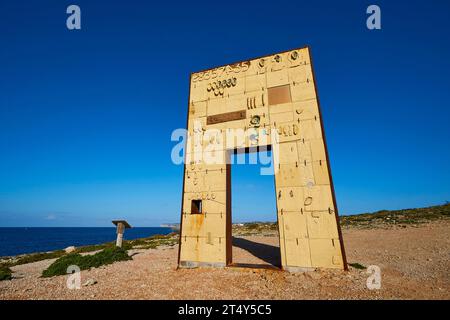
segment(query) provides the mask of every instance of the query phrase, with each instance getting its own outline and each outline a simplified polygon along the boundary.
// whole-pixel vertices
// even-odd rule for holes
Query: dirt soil
[[[176,269],[178,246],[143,250],[132,250],[133,260],[113,264],[81,273],[82,284],[93,278],[91,285],[83,286],[79,290],[68,289],[66,284],[67,276],[48,278],[40,278],[41,272],[55,260],[47,260],[13,267],[13,281],[0,281],[0,299],[205,299],[446,299],[450,299],[450,220],[405,227],[368,229],[346,228],[343,233],[348,262],[360,264],[364,266],[377,265],[381,270],[381,288],[377,290],[369,290],[365,284],[369,275],[367,271],[350,267],[349,271],[318,270],[313,272],[297,273],[290,273],[278,270],[272,266],[279,263],[278,236],[239,236],[234,239],[233,260],[240,265],[221,269],[204,268],[192,269]],[[271,269],[260,268],[260,265],[273,267]],[[243,265],[255,265],[251,268],[244,268]]]

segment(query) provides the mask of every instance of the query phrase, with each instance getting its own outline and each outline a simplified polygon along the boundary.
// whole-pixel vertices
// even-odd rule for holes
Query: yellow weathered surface
[[[188,133],[183,198],[180,255],[179,263],[200,263],[224,265],[231,262],[231,231],[230,166],[226,164],[231,152],[237,149],[268,145],[272,146],[273,158],[280,160],[275,165],[275,184],[280,240],[281,263],[284,268],[347,268],[338,224],[328,160],[323,134],[318,101],[308,48],[302,48],[191,74],[188,120]],[[201,201],[201,213],[196,214],[191,201]],[[240,137],[231,136],[237,130],[242,133]]]

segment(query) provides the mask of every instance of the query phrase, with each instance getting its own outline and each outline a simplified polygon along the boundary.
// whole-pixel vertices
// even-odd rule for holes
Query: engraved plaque
[[[210,125],[225,122],[237,120],[241,120],[246,118],[246,110],[242,110],[238,111],[225,113],[209,116],[207,118],[207,125]]]
[[[291,97],[290,86],[288,85],[282,85],[284,86],[280,86],[269,88],[268,89],[268,97],[269,105],[273,105],[285,103],[288,103],[292,101]]]

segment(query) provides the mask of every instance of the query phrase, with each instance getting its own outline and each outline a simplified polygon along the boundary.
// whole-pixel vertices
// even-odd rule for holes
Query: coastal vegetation
[[[119,261],[124,261],[132,259],[124,248],[115,247],[111,247],[103,250],[92,255],[82,255],[78,253],[71,253],[63,256],[58,259],[50,265],[47,269],[42,272],[42,277],[51,277],[59,275],[63,275],[67,274],[68,267],[73,265],[77,266],[82,270],[87,270],[93,268],[97,268],[103,265],[107,265]]]
[[[340,216],[340,223],[343,228],[384,228],[413,226],[432,221],[438,221],[450,218],[450,203],[444,203],[446,204],[421,208],[397,210],[383,210],[371,213],[366,213],[354,215],[348,215]],[[115,242],[109,242],[107,243],[77,247],[74,253],[69,254],[62,250],[58,250],[50,252],[27,254],[14,257],[5,257],[0,259],[0,280],[10,279],[12,273],[10,268],[19,265],[51,259],[59,259],[60,264],[62,258],[68,259],[62,261],[75,261],[85,254],[92,253],[105,251],[107,252],[95,258],[105,262],[109,260],[103,255],[114,253]],[[178,233],[172,233],[167,235],[155,235],[150,237],[132,240],[123,241],[123,250],[140,249],[155,249],[161,246],[172,246],[178,243]],[[247,236],[256,235],[269,236],[277,234],[278,227],[276,222],[250,222],[250,223],[233,224],[233,235],[238,236]],[[98,261],[92,260],[85,265],[91,265],[95,267]],[[355,268],[361,267],[354,265]],[[83,260],[85,264],[87,260]]]
[[[406,227],[406,225],[416,225],[433,221],[441,220],[450,218],[450,203],[446,203],[441,205],[419,208],[396,210],[383,210],[371,213],[366,213],[354,215],[340,216],[340,222],[341,226],[346,227],[369,228],[388,227],[398,226],[399,227]]]
[[[26,264],[39,261],[58,258],[64,255],[66,251],[62,250],[56,250],[56,251],[41,253],[37,253],[29,254],[21,256],[16,260],[10,263],[10,266],[14,266],[19,265]]]
[[[126,250],[137,249],[145,249],[156,248],[160,246],[174,246],[177,242],[178,236],[175,232],[168,235],[156,235],[146,238],[124,241],[122,248],[117,248],[113,242],[97,245],[80,247],[73,253],[63,255],[45,270],[42,275],[44,277],[49,277],[67,274],[67,268],[72,265],[78,266],[81,270],[85,270],[98,267],[120,261],[132,260],[131,259]],[[96,251],[100,251],[92,255],[82,255],[81,253],[95,252]]]
[[[269,236],[277,234],[278,230],[278,226],[276,222],[251,222],[247,223],[233,224],[232,231],[233,235],[244,236],[261,235],[265,236]]]
[[[4,280],[8,280],[12,279],[12,273],[11,269],[8,266],[4,265],[0,265],[0,281]]]
[[[127,245],[134,249],[155,249],[160,246],[173,246],[178,243],[178,233],[173,232],[167,235],[154,235],[150,237],[127,241]]]
[[[362,270],[367,269],[365,266],[359,263],[355,262],[356,263],[348,263],[348,265],[356,269],[358,269]]]
[[[15,257],[5,257],[0,260],[0,281],[10,279],[12,273],[10,268],[16,266],[45,260],[52,259],[59,259],[54,263],[58,262],[46,275],[51,276],[51,274],[59,272],[64,269],[64,274],[66,274],[65,263],[72,262],[71,264],[76,264],[82,262],[84,266],[96,267],[100,261],[105,264],[113,258],[111,257],[120,258],[116,250],[115,241],[101,244],[83,246],[76,248],[75,252],[69,254],[62,250],[58,250],[50,252],[26,254]],[[155,235],[145,238],[124,241],[122,247],[125,251],[133,249],[155,249],[161,246],[174,246],[178,241],[178,233],[171,233],[167,235]],[[93,253],[98,252],[104,252],[99,255],[90,255],[90,259],[84,259],[83,254]],[[54,271],[58,269],[60,271]]]
[[[366,213],[351,215],[344,215],[339,217],[341,227],[348,227],[365,229],[372,228],[383,228],[398,227],[403,228],[409,225],[417,225],[433,221],[437,221],[446,219],[450,219],[450,203],[422,208],[395,210],[383,210],[371,213]],[[255,235],[270,236],[278,231],[278,227],[276,222],[247,222],[249,223],[232,224],[233,235],[238,236],[251,236]]]

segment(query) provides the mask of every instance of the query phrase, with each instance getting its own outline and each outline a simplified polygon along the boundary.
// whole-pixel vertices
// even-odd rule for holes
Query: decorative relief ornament
[[[210,190],[206,192],[196,192],[191,194],[188,198],[190,200],[197,199],[210,200],[212,199],[213,201],[216,197],[216,194],[212,192]]]
[[[256,97],[254,96],[252,97],[247,97],[247,108],[248,110],[253,109],[257,107],[256,104]]]
[[[222,137],[221,132],[217,131],[208,131],[204,136],[209,144],[215,144],[220,145],[222,142]]]
[[[224,94],[224,89],[228,87],[236,86],[237,82],[237,80],[234,76],[233,78],[222,80],[215,81],[211,83],[208,83],[207,87],[207,91],[209,92],[213,91],[213,92],[215,96],[222,95]]]
[[[292,51],[290,56],[292,60],[296,60],[298,57],[298,52],[296,51]]]
[[[193,74],[192,77],[192,82],[198,82],[206,80],[211,80],[225,75],[226,76],[237,73],[244,72],[248,70],[250,66],[250,61],[244,61],[236,64],[224,66]]]
[[[286,125],[281,125],[278,127],[278,131],[279,135],[288,136],[294,136],[298,135],[299,131],[299,128],[297,124],[288,124]]]
[[[260,125],[260,116],[258,115],[256,115],[252,117],[250,121],[250,125],[253,127],[258,128]]]
[[[312,197],[307,197],[304,202],[304,205],[307,206],[311,205],[312,203],[312,199],[313,201]]]
[[[259,141],[259,137],[258,133],[253,133],[249,135],[249,139],[251,144],[253,145],[257,145]]]

